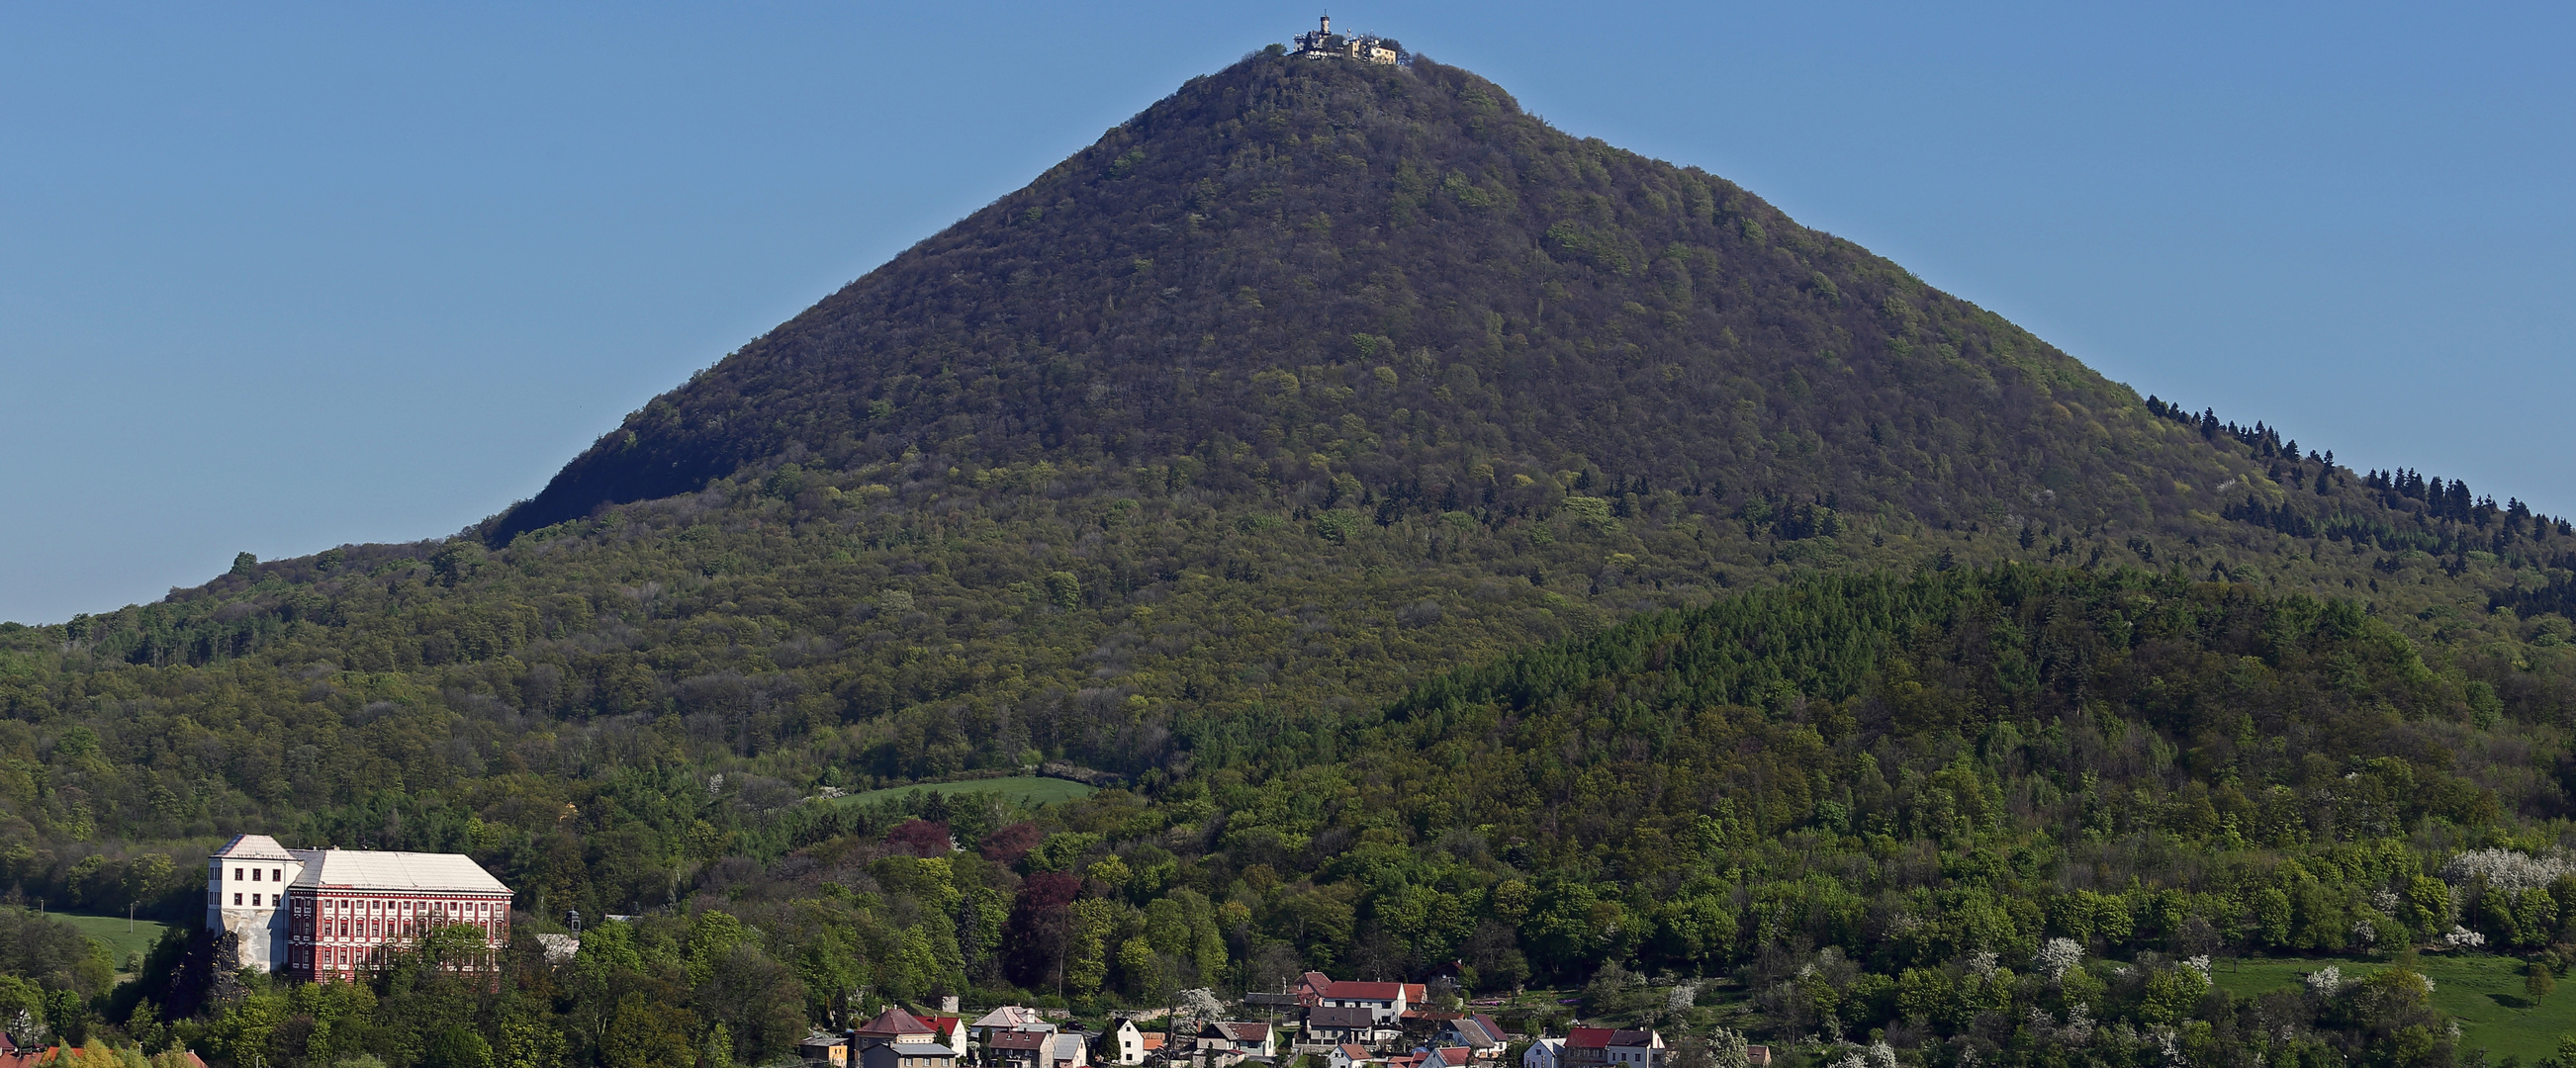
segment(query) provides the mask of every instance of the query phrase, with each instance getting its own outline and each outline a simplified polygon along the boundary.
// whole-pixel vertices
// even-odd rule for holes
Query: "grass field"
[[[957,795],[997,795],[1028,805],[1048,804],[1087,797],[1097,792],[1097,788],[1068,780],[1045,777],[1010,777],[908,785],[886,788],[853,795],[850,800],[861,803],[882,801],[919,790]]]
[[[130,932],[127,917],[84,915],[55,912],[53,916],[69,923],[93,939],[107,945],[116,967],[120,972],[125,971],[130,956],[147,953],[165,928],[164,924],[142,919],[133,920]]]
[[[2420,969],[2434,984],[2434,1005],[2460,1020],[2463,1028],[2463,1052],[2486,1047],[2491,1061],[2516,1054],[2526,1063],[2555,1054],[2559,1035],[2576,1033],[2576,979],[2560,983],[2557,990],[2535,1005],[2523,990],[2524,961],[2513,957],[2482,954],[2423,954]],[[2216,985],[2242,996],[2302,983],[2302,974],[2330,965],[2339,967],[2348,981],[2387,966],[2385,962],[2363,959],[2321,958],[2251,958],[2236,962],[2219,962],[2211,973]]]

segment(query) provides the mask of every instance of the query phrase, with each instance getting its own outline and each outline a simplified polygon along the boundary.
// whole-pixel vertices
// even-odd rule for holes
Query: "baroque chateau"
[[[437,928],[463,926],[480,930],[482,958],[457,965],[467,971],[491,971],[508,941],[511,890],[465,855],[328,849],[289,849],[270,836],[243,834],[209,857],[206,925],[228,945],[231,965],[308,981],[345,980],[371,968]]]

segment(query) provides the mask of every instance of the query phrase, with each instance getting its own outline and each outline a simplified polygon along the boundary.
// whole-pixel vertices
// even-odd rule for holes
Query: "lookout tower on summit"
[[[1337,35],[1332,32],[1329,15],[1321,16],[1318,29],[1297,35],[1295,54],[1310,59],[1349,59],[1377,65],[1395,65],[1407,59],[1401,46],[1396,40],[1366,34],[1350,35]]]

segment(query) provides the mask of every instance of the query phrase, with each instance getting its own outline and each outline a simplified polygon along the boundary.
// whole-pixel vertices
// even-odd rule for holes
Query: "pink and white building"
[[[434,929],[461,925],[478,930],[484,953],[456,966],[468,972],[497,971],[500,952],[508,944],[511,890],[465,855],[288,848],[265,835],[240,835],[209,857],[207,929],[235,935],[238,967],[283,974],[300,981],[348,980],[378,966]]]

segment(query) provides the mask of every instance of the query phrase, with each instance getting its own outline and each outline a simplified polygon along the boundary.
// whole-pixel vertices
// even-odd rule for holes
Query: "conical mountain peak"
[[[2135,396],[1995,316],[1941,293],[1850,243],[1802,228],[1732,182],[1553,130],[1484,78],[1422,59],[1403,66],[1307,60],[1262,55],[1188,84],[1031,183],[909,250],[639,411],[498,525],[501,538],[618,503],[691,491],[740,469],[811,456],[835,465],[921,453],[981,466],[1049,458],[1132,467],[1189,459],[1322,487],[1345,475],[1371,496],[1401,489],[1543,503],[1525,484],[1586,470],[1669,488],[1814,500],[1880,499],[1926,519],[1978,517],[1987,501],[2084,524],[2148,516],[2146,494],[2101,492],[2119,478],[2225,478],[2210,456],[2166,453]],[[2105,434],[2148,447],[2129,457],[2045,446]],[[1943,473],[1934,456],[1979,457]]]

